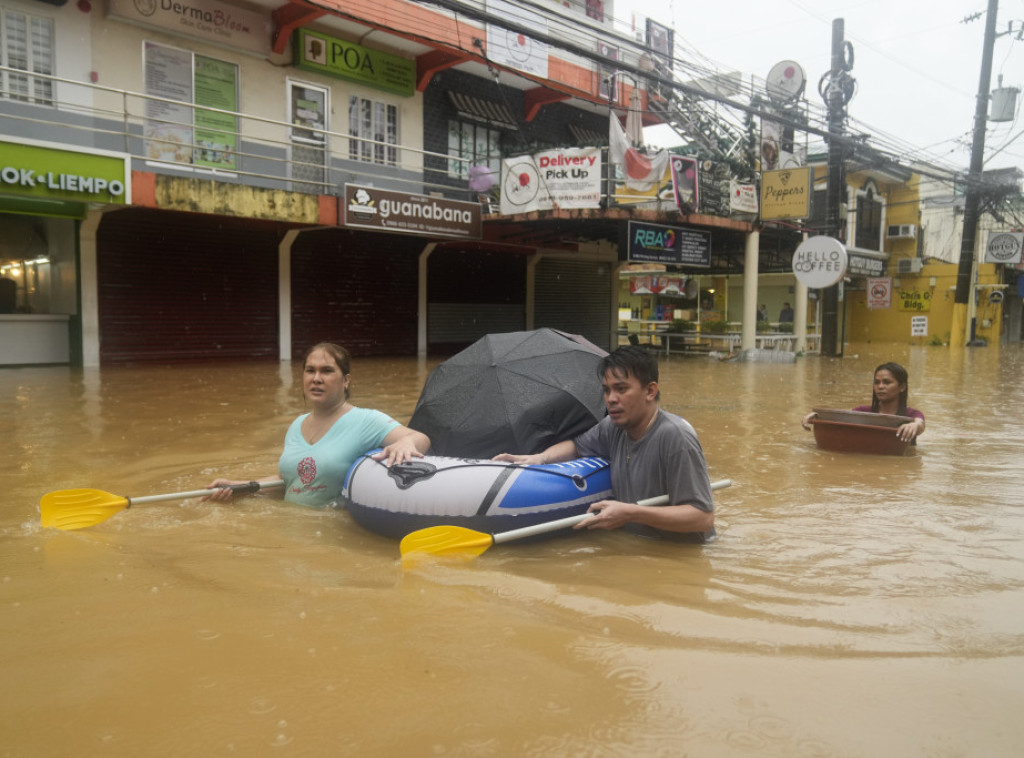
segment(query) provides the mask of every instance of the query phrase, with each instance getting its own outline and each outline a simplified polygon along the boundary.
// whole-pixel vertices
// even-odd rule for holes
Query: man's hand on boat
[[[496,461],[516,463],[522,465],[539,465],[569,461],[579,457],[575,443],[571,439],[554,444],[540,453],[526,455],[503,453],[494,456],[492,460]]]

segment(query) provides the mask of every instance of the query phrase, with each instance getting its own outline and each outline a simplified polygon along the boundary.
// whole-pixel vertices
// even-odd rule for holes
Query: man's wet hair
[[[659,369],[657,359],[651,352],[643,348],[630,345],[621,347],[605,356],[598,366],[598,374],[601,378],[610,370],[614,375],[626,377],[633,375],[645,388],[650,382],[659,382]],[[659,389],[658,398],[661,398]]]

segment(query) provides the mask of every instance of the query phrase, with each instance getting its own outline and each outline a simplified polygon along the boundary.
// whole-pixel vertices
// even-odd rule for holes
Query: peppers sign
[[[797,279],[811,289],[825,288],[837,283],[845,274],[848,262],[846,247],[837,239],[822,235],[809,238],[800,244],[793,255],[792,268]]]
[[[50,147],[40,143],[15,143],[0,141],[0,195],[6,195],[41,199],[126,205],[130,203],[131,187],[130,163],[128,155],[96,150],[82,151]]]
[[[984,263],[1008,263],[1014,264],[1022,262],[1022,250],[1024,250],[1024,232],[999,232],[990,234],[986,247]]]
[[[810,166],[801,168],[789,169],[762,172],[761,203],[761,220],[778,219],[798,219],[809,218],[811,214],[811,206],[813,170]]]

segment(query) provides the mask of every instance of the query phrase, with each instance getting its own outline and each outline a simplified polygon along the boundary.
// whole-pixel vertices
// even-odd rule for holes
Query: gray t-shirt
[[[702,449],[693,426],[683,419],[660,409],[653,424],[639,441],[634,441],[607,417],[574,440],[580,456],[599,456],[610,460],[612,489],[616,500],[635,503],[642,499],[668,494],[671,504],[688,504],[710,513],[714,508],[708,472]],[[638,524],[627,524],[624,528],[632,532],[649,536],[685,536]],[[703,535],[706,539],[715,535],[712,530]]]

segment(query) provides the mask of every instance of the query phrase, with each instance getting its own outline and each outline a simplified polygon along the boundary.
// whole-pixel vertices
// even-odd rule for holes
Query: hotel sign
[[[49,147],[43,143],[13,142],[0,141],[0,194],[40,200],[51,200],[124,205],[130,204],[131,196],[130,159],[129,155],[91,149],[86,151]]]
[[[293,46],[295,67],[352,81],[403,96],[412,96],[415,90],[416,72],[415,61],[389,54],[328,35],[301,28],[296,31]]]
[[[482,211],[481,204],[379,189],[350,184],[345,184],[341,224],[347,227],[437,237],[446,237],[466,239],[479,239],[482,235]]]
[[[1024,233],[1016,232],[996,232],[990,234],[986,245],[984,262],[989,263],[1017,264],[1022,262],[1022,249],[1024,249]]]

